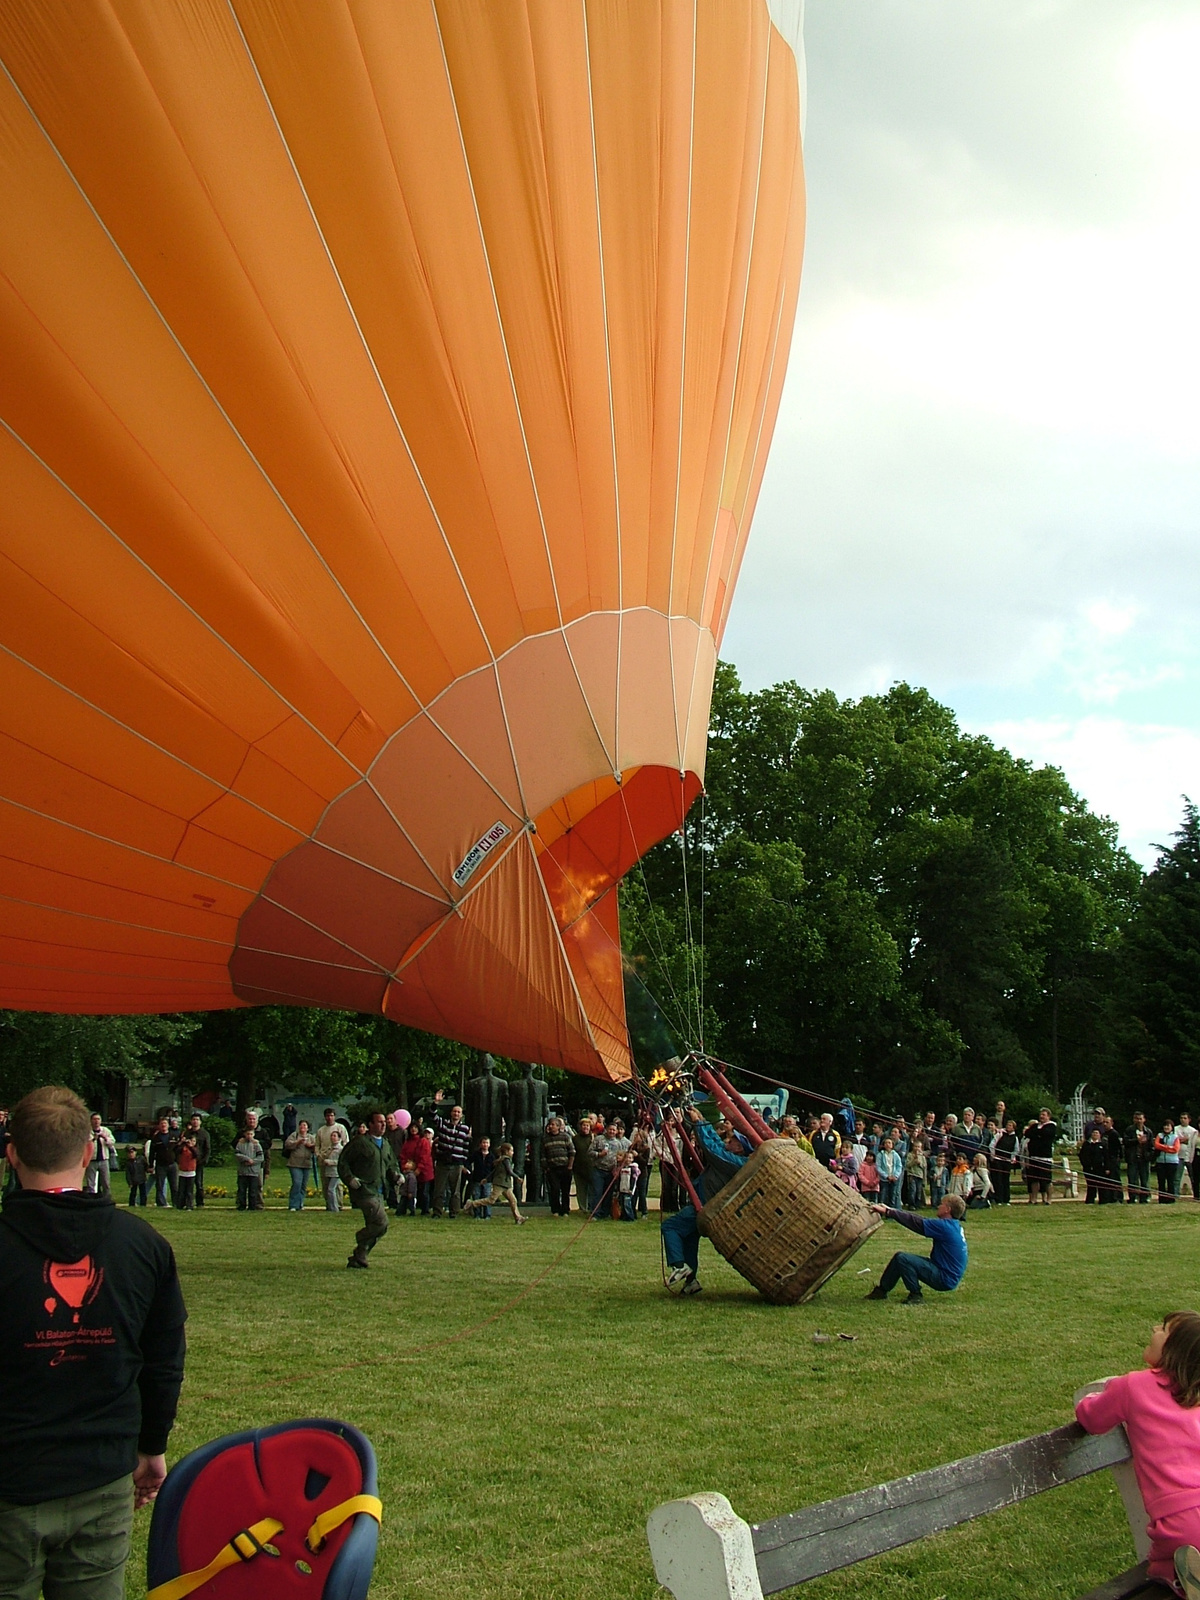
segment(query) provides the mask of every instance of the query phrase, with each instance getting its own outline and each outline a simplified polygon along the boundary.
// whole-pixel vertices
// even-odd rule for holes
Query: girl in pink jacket
[[[1145,1369],[1107,1380],[1103,1391],[1082,1397],[1076,1405],[1076,1417],[1088,1433],[1101,1434],[1120,1424],[1126,1429],[1136,1476],[1149,1519],[1147,1531],[1151,1544],[1148,1574],[1191,1600],[1200,1600],[1200,1484],[1200,1312],[1180,1311],[1165,1316],[1144,1352]]]

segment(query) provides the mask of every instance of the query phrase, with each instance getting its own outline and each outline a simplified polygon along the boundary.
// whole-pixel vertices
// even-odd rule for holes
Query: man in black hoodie
[[[172,1250],[156,1231],[105,1196],[84,1194],[84,1175],[91,1151],[90,1120],[84,1103],[68,1089],[47,1086],[26,1096],[11,1114],[8,1155],[22,1188],[6,1197],[0,1220],[0,1358],[6,1399],[0,1410],[0,1595],[122,1600],[133,1510],[153,1500],[166,1474],[165,1453],[183,1374],[185,1312]]]

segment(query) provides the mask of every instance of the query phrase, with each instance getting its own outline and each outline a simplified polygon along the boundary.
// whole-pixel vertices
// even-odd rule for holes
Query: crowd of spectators
[[[535,1163],[532,1142],[513,1145],[473,1134],[460,1106],[446,1104],[402,1127],[389,1115],[385,1136],[397,1162],[385,1201],[398,1217],[490,1219],[493,1205],[505,1205],[517,1221],[522,1203],[548,1202],[551,1216],[568,1216],[572,1206],[595,1217],[635,1222],[648,1214],[651,1174],[659,1164],[661,1212],[675,1212],[682,1201],[662,1132],[650,1110],[630,1113],[630,1120],[583,1111],[570,1120],[560,1112],[547,1118]],[[1024,1180],[1028,1204],[1050,1204],[1055,1180],[1073,1189],[1062,1130],[1047,1108],[1021,1126],[1001,1100],[988,1118],[966,1106],[961,1117],[930,1112],[892,1120],[858,1112],[847,1099],[832,1112],[766,1119],[774,1132],[793,1141],[870,1202],[913,1210],[935,1209],[946,1195],[959,1195],[970,1210],[1010,1205],[1014,1178]],[[1139,1110],[1124,1129],[1099,1106],[1085,1126],[1076,1153],[1088,1203],[1150,1203],[1152,1174],[1159,1204],[1173,1204],[1187,1187],[1194,1199],[1200,1191],[1200,1151],[1196,1129],[1187,1111],[1153,1129]],[[299,1212],[312,1200],[334,1213],[348,1203],[339,1164],[355,1128],[328,1107],[315,1129],[288,1105],[281,1121],[246,1112],[233,1147],[238,1211],[261,1211],[273,1157],[286,1168],[288,1211]],[[93,1155],[85,1180],[91,1192],[110,1190],[114,1167],[123,1167],[131,1205],[199,1209],[204,1205],[212,1145],[202,1117],[161,1116],[147,1138],[119,1144],[99,1115],[92,1115]],[[741,1136],[722,1119],[716,1128],[722,1139]],[[532,1172],[540,1173],[542,1193],[532,1193]],[[0,1162],[6,1114],[0,1109]]]
[[[938,1206],[946,1194],[958,1194],[971,1210],[1011,1204],[1013,1177],[1024,1179],[1028,1204],[1050,1204],[1056,1174],[1070,1183],[1070,1162],[1063,1150],[1063,1131],[1046,1107],[1021,1127],[1001,1101],[986,1119],[967,1106],[961,1118],[928,1112],[909,1119],[881,1120],[856,1114],[849,1102],[819,1116],[783,1117],[777,1132],[794,1140],[837,1176],[875,1203],[914,1210]],[[1187,1111],[1153,1129],[1139,1110],[1125,1130],[1118,1129],[1112,1117],[1099,1106],[1086,1124],[1075,1152],[1085,1179],[1087,1203],[1150,1203],[1150,1174],[1154,1171],[1159,1204],[1172,1204],[1180,1197],[1185,1180],[1194,1199],[1200,1191],[1200,1161],[1197,1132]]]

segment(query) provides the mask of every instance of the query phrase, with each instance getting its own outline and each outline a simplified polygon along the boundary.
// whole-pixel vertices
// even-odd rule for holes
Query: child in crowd
[[[880,1185],[880,1177],[874,1153],[868,1149],[858,1169],[858,1187],[864,1198],[869,1204],[878,1201]]]
[[[951,1195],[956,1195],[963,1199],[964,1203],[969,1200],[972,1187],[971,1169],[964,1154],[960,1152],[955,1155],[954,1164],[950,1174],[947,1192]]]
[[[401,1196],[399,1214],[415,1216],[419,1207],[422,1215],[428,1216],[430,1211],[430,1199],[434,1175],[434,1162],[431,1130],[422,1130],[414,1125],[410,1129],[399,1155],[403,1188]]]
[[[617,1180],[617,1193],[619,1200],[619,1220],[625,1222],[636,1222],[635,1202],[641,1170],[635,1158],[634,1152],[631,1148],[619,1158],[616,1170]]]
[[[237,1191],[236,1210],[263,1210],[262,1183],[264,1164],[264,1151],[252,1127],[246,1127],[234,1148],[237,1176]]]
[[[880,1177],[880,1203],[892,1209],[899,1207],[904,1166],[902,1157],[896,1148],[894,1140],[891,1136],[883,1138],[880,1150],[877,1156],[877,1165]]]
[[[490,1200],[495,1159],[491,1153],[489,1136],[482,1136],[479,1141],[478,1146],[472,1158],[469,1178],[471,1199]],[[490,1220],[490,1207],[485,1203],[481,1209],[475,1212],[475,1220]]]
[[[981,1151],[974,1158],[970,1174],[971,1182],[968,1204],[970,1209],[990,1209],[993,1186],[988,1167],[988,1157]]]
[[[851,1141],[844,1137],[840,1146],[840,1151],[832,1166],[833,1172],[852,1188],[857,1189],[859,1163],[854,1153]]]
[[[180,1141],[178,1156],[178,1204],[180,1209],[195,1210],[197,1166],[196,1140],[185,1134]]]
[[[927,1159],[923,1140],[914,1143],[905,1160],[905,1187],[907,1194],[907,1203],[911,1209],[918,1210],[923,1208],[925,1203],[925,1190],[927,1175]]]
[[[939,1151],[933,1159],[933,1164],[929,1169],[930,1205],[936,1210],[946,1194],[950,1176],[944,1151]]]
[[[1101,1391],[1080,1397],[1075,1407],[1076,1417],[1087,1432],[1101,1435],[1121,1423],[1128,1438],[1134,1470],[1149,1518],[1147,1530],[1150,1541],[1149,1576],[1191,1600],[1200,1600],[1200,1469],[1200,1312],[1179,1311],[1168,1314],[1156,1328],[1143,1354],[1144,1369],[1106,1380]]]
[[[495,1156],[491,1179],[491,1193],[487,1199],[475,1198],[469,1199],[462,1210],[473,1212],[478,1208],[507,1203],[513,1216],[515,1224],[520,1225],[526,1220],[520,1213],[514,1191],[515,1176],[512,1159],[514,1153],[512,1144],[506,1141],[499,1145]]]
[[[1089,1138],[1078,1148],[1078,1156],[1086,1181],[1085,1203],[1099,1203],[1102,1197],[1102,1184],[1106,1175],[1107,1161],[1107,1152],[1103,1143],[1101,1126],[1092,1126]]]
[[[144,1150],[139,1142],[135,1141],[126,1146],[126,1177],[129,1188],[129,1205],[146,1207],[147,1201],[148,1167]]]

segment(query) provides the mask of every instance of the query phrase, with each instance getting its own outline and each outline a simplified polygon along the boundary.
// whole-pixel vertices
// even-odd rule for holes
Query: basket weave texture
[[[778,1304],[798,1304],[810,1298],[882,1222],[858,1194],[788,1139],[765,1140],[730,1182],[698,1214],[699,1226],[722,1256],[769,1300]]]

